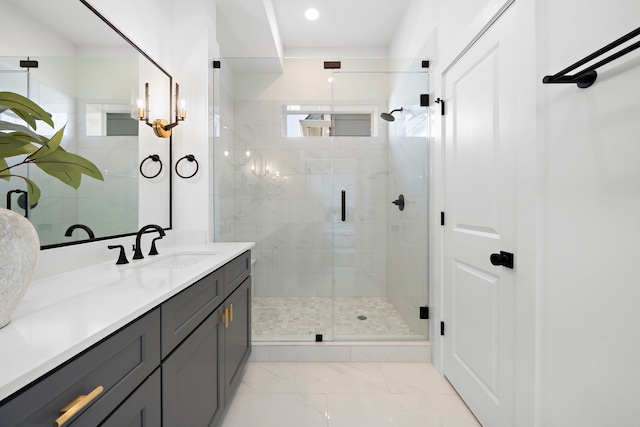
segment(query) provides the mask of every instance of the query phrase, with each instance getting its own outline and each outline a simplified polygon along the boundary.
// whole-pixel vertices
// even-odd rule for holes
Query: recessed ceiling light
[[[318,10],[314,8],[310,8],[305,11],[305,18],[311,21],[317,20],[319,17],[319,12]]]

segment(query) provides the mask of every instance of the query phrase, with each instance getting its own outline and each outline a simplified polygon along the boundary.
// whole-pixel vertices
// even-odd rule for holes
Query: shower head
[[[387,121],[391,122],[395,121],[395,117],[393,115],[394,112],[398,111],[402,112],[403,111],[403,107],[400,107],[402,108],[392,110],[391,112],[387,113],[382,113],[380,116],[382,119]]]

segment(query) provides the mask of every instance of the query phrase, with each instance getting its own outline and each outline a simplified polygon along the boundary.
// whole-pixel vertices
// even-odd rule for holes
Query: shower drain
[[[357,315],[357,319],[362,320],[366,320],[367,318],[367,317],[363,315],[359,315],[358,317]]]

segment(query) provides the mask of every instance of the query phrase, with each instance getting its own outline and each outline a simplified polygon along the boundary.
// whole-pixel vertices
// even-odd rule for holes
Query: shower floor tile
[[[267,336],[314,336],[318,334],[330,334],[332,329],[332,299],[325,297],[254,297],[252,309],[252,331],[254,337]],[[335,328],[334,335],[339,336],[374,336],[378,337],[413,336],[411,329],[387,297],[342,297],[335,299]]]

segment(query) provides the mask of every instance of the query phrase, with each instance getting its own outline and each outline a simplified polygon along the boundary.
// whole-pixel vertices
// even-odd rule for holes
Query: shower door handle
[[[341,218],[342,222],[345,222],[346,220],[346,191],[344,190],[342,190],[341,195]]]

